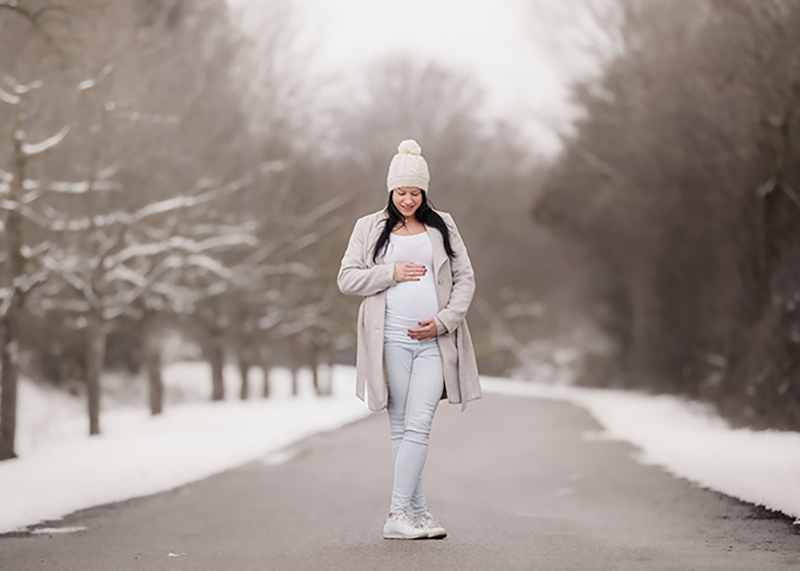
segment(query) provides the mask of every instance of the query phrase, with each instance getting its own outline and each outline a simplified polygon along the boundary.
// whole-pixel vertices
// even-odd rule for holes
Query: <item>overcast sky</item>
[[[427,61],[433,59],[472,73],[486,86],[490,113],[509,117],[526,129],[540,150],[553,150],[554,140],[546,123],[562,125],[568,115],[565,84],[556,65],[557,58],[547,57],[534,35],[530,20],[533,16],[528,8],[530,0],[358,0],[292,0],[302,12],[308,33],[318,47],[317,62],[322,70],[357,75],[368,61],[390,53],[407,52]],[[230,0],[233,5],[243,5],[255,11],[263,0]]]

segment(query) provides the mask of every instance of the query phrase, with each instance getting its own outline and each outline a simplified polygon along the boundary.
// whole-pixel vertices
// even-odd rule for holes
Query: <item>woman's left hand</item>
[[[408,329],[409,336],[415,340],[422,341],[433,339],[437,336],[437,327],[434,318],[428,318],[420,321],[419,324],[423,327],[411,329]]]

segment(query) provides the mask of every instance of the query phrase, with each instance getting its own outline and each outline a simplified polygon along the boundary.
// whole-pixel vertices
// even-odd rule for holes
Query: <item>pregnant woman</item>
[[[388,204],[383,210],[358,219],[341,263],[337,282],[342,293],[364,297],[358,313],[357,338],[356,393],[373,411],[388,410],[394,466],[394,482],[389,513],[384,524],[383,538],[391,539],[444,538],[447,532],[428,510],[421,477],[426,458],[431,425],[439,401],[444,398],[465,408],[468,401],[482,397],[473,347],[465,318],[475,290],[473,269],[465,246],[451,215],[433,209],[427,198],[430,177],[427,164],[416,141],[404,140],[390,164],[387,180]]]

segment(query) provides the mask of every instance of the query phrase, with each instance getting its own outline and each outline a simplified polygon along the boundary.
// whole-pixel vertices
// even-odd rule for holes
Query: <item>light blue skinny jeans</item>
[[[410,507],[416,515],[428,511],[422,484],[422,473],[427,455],[429,436],[434,415],[444,388],[442,359],[437,339],[420,342],[411,340],[409,342],[386,339],[383,344],[388,380],[388,409],[394,466],[394,482],[390,512],[404,512]]]

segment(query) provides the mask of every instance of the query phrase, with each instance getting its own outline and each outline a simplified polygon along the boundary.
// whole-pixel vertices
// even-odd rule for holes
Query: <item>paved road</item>
[[[456,406],[441,405],[435,421],[426,474],[426,489],[430,506],[451,532],[446,540],[386,541],[379,537],[392,486],[387,418],[381,413],[332,433],[316,436],[296,446],[297,455],[282,466],[258,461],[167,493],[78,512],[56,525],[85,526],[88,530],[66,535],[0,535],[0,568],[4,571],[51,570],[99,571],[222,570],[236,571],[298,569],[319,571],[396,569],[491,570],[518,569],[595,571],[612,570],[800,570],[800,539],[786,518],[770,519],[762,511],[668,475],[658,467],[638,465],[630,456],[636,449],[622,442],[584,439],[581,435],[601,429],[585,411],[566,403],[488,395],[461,414]]]

